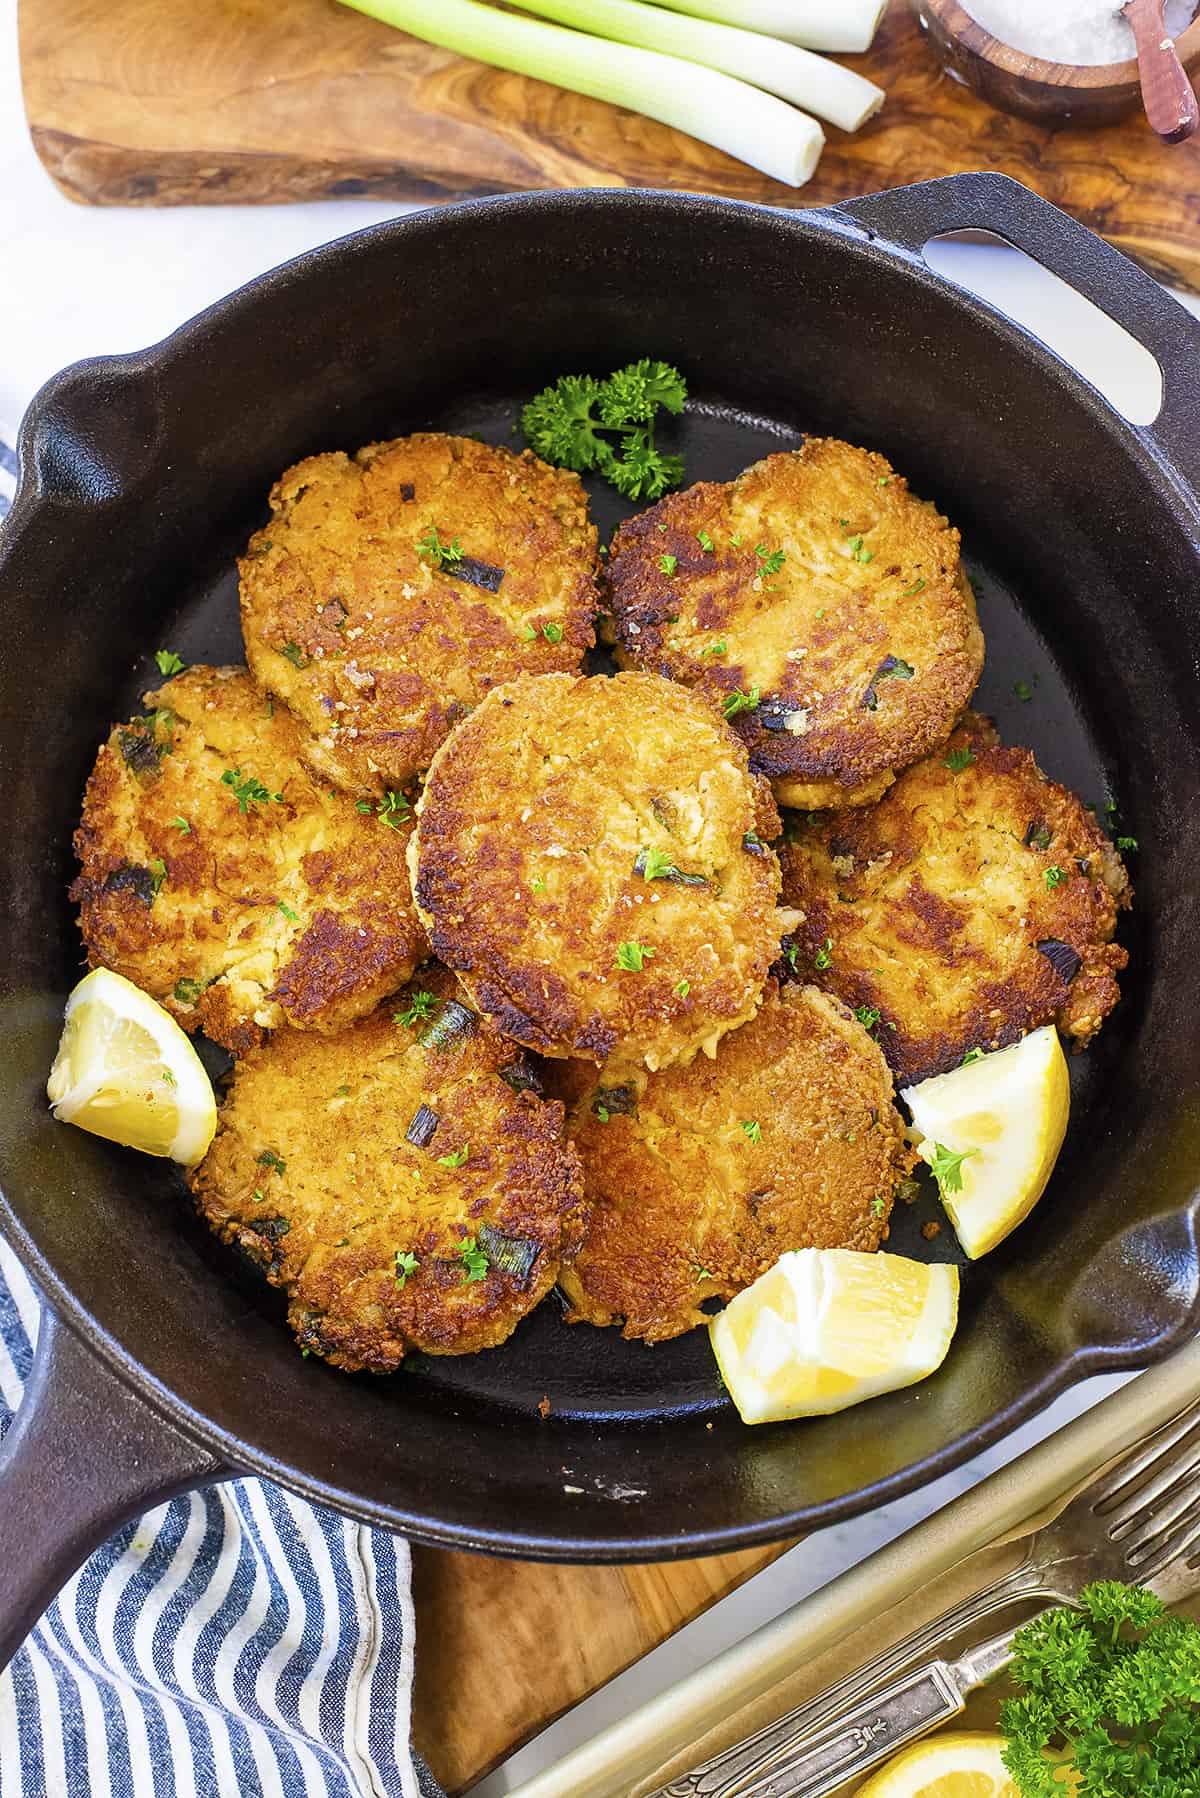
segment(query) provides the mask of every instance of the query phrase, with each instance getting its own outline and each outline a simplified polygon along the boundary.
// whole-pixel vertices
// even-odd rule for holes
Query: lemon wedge
[[[712,1320],[709,1333],[721,1374],[745,1424],[829,1413],[923,1379],[942,1364],[957,1323],[959,1281],[956,1267],[927,1265],[894,1255],[837,1249],[790,1251]]]
[[[1013,1045],[901,1091],[921,1140],[920,1153],[935,1171],[944,1204],[965,1253],[974,1260],[992,1249],[1030,1214],[1050,1178],[1068,1126],[1070,1097],[1067,1063],[1054,1026],[1044,1026]]]
[[[186,1035],[164,1009],[133,983],[108,969],[97,969],[85,976],[68,996],[63,1032],[46,1088],[56,1118],[125,1146],[190,1165],[202,1159],[216,1130],[216,1108],[210,1080]]]
[[[856,1798],[1020,1798],[1019,1788],[1002,1761],[1005,1737],[989,1732],[943,1732],[916,1743],[898,1754],[856,1790]]]

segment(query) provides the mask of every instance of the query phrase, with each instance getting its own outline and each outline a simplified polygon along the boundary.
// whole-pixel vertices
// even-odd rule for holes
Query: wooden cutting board
[[[352,196],[424,201],[523,188],[625,185],[689,188],[786,205],[815,204],[957,171],[989,167],[1011,173],[1119,244],[1159,275],[1200,292],[1200,137],[1178,147],[1163,146],[1140,117],[1100,131],[1050,130],[994,111],[941,73],[906,3],[894,0],[871,54],[846,60],[889,89],[884,112],[855,138],[829,128],[829,144],[815,179],[798,194],[673,131],[604,105],[434,50],[326,0],[22,0],[20,38],[26,105],[35,146],[54,179],[73,199],[96,204],[242,203]]]
[[[417,1647],[412,1733],[418,1747],[448,1792],[459,1793],[569,1707],[637,1659],[790,1547],[790,1543],[720,1557],[655,1565],[616,1567],[568,1567],[494,1560],[430,1549],[413,1549]]]

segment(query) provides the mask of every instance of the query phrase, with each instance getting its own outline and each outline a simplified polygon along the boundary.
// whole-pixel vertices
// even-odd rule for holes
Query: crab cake
[[[502,1343],[548,1291],[580,1238],[584,1216],[580,1165],[563,1131],[563,1107],[540,1098],[536,1078],[516,1047],[480,1027],[444,971],[430,967],[397,999],[333,1038],[283,1029],[238,1064],[212,1147],[190,1180],[201,1213],[219,1236],[243,1249],[289,1297],[289,1319],[303,1347],[348,1370],[393,1371],[411,1348],[434,1354],[465,1354]]]
[[[362,795],[402,786],[429,763],[440,742],[489,689],[522,671],[575,671],[594,640],[592,621],[597,608],[597,539],[579,476],[534,458],[465,438],[428,433],[367,446],[352,457],[339,452],[311,457],[285,472],[270,494],[272,518],[254,537],[239,564],[242,619],[248,662],[257,681],[290,704],[309,732],[305,753],[321,774]]]
[[[624,1335],[658,1342],[706,1322],[703,1300],[732,1297],[770,1267],[784,1251],[808,1247],[877,1250],[885,1236],[895,1190],[913,1162],[893,1100],[892,1079],[878,1045],[840,1002],[812,987],[789,986],[782,994],[772,985],[755,1020],[722,1040],[714,1059],[651,1074],[633,1072],[618,1085],[593,1081],[571,1111],[568,1129],[581,1157],[591,1216],[582,1248],[559,1281],[571,1304],[570,1320],[606,1325],[623,1319]]]
[[[333,1030],[369,1011],[427,956],[429,947],[411,904],[405,857],[412,812],[401,794],[361,803],[316,785],[299,759],[301,731],[290,715],[258,690],[244,669],[195,667],[145,698],[150,711],[115,729],[97,755],[74,844],[83,868],[72,888],[90,965],[114,968],[158,999],[183,1024],[240,1053],[283,1020],[305,1029]]]
[[[1129,879],[1113,846],[1076,795],[1044,776],[1029,750],[1003,747],[989,721],[968,714],[944,751],[906,771],[876,806],[801,822],[781,850],[785,896],[804,916],[787,956],[804,980],[814,980],[871,1018],[899,1084],[911,1084],[958,1065],[967,1051],[1003,1047],[1052,1020],[1082,1048],[1118,1001],[1117,975],[1128,955],[1113,939],[1119,910],[1131,902]]]
[[[883,457],[835,440],[809,439],[799,451],[771,455],[726,484],[700,483],[622,525],[614,540],[608,578],[620,660],[694,687],[727,715],[749,748],[751,767],[771,778],[779,803],[811,809],[869,803],[900,770],[943,742],[978,681],[985,651],[970,586],[960,568],[959,535],[931,504],[917,499]]]
[[[550,1057],[644,1061],[651,1068],[686,1059],[754,1015],[782,932],[792,921],[778,912],[779,868],[768,841],[780,828],[768,785],[749,773],[745,749],[699,697],[654,676],[628,672],[612,678],[526,677],[494,690],[443,746],[428,773],[409,854],[417,907],[439,958],[458,973],[474,1002],[504,1033]]]

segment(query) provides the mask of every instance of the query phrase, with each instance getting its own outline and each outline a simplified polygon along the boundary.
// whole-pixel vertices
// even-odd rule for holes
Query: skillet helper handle
[[[897,1751],[961,1714],[968,1694],[1009,1665],[1013,1631],[1007,1631],[954,1662],[934,1660],[887,1683],[821,1730],[798,1728],[790,1718],[729,1749],[661,1789],[653,1798],[827,1798],[851,1779],[860,1778]]]
[[[91,1553],[123,1525],[168,1498],[228,1475],[208,1449],[185,1435],[110,1370],[93,1351],[43,1307],[34,1362],[20,1405],[0,1448],[0,1671],[6,1666],[60,1589]]]
[[[1143,344],[1158,362],[1163,378],[1162,407],[1152,426],[1130,428],[1174,478],[1200,519],[1200,322],[1152,277],[1112,245],[1019,182],[999,173],[971,173],[951,176],[840,203],[819,216],[844,219],[856,230],[922,260],[923,247],[932,237],[960,231],[991,232],[1021,250],[1080,293]]]

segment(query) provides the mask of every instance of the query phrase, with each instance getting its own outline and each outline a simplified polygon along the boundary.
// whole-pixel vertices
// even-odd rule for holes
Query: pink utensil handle
[[[1135,35],[1144,107],[1151,126],[1166,142],[1175,143],[1190,137],[1200,124],[1200,108],[1190,80],[1179,59],[1174,43],[1166,29],[1164,17],[1164,0],[1129,0],[1122,10]]]

